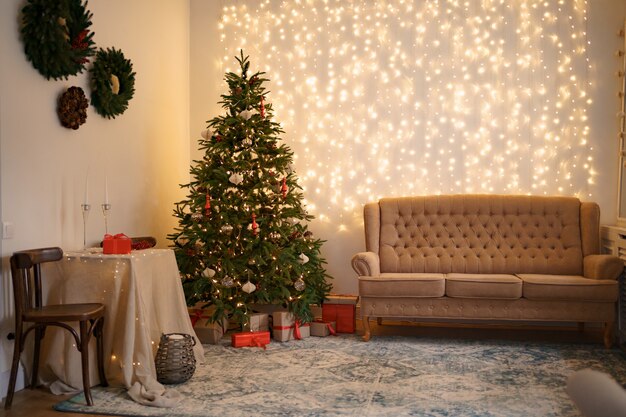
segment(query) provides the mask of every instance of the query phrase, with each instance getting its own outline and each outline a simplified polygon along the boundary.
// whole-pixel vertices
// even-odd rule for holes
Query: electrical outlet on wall
[[[4,222],[3,220],[2,225],[2,239],[12,239],[14,236],[14,224],[11,222]]]

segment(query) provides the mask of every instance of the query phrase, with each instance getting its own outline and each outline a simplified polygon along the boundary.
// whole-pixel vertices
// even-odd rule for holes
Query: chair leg
[[[99,320],[95,328],[94,333],[97,343],[97,353],[98,369],[101,386],[106,387],[108,386],[108,382],[106,378],[104,367],[104,353],[103,338],[104,316],[99,319]]]
[[[20,357],[23,349],[22,345],[23,341],[22,328],[22,324],[18,323],[16,326],[14,348],[10,377],[4,406],[5,410],[9,410],[11,406],[14,395],[17,375],[19,364]]]
[[[364,333],[362,338],[365,342],[369,341],[371,337],[371,333],[369,321],[369,317],[367,316],[363,316],[362,318],[362,322],[364,330]]]
[[[614,330],[614,322],[606,322],[604,325],[604,344],[607,349],[611,348],[613,344]]]
[[[88,406],[92,406],[93,402],[90,389],[89,366],[89,351],[88,347],[90,338],[89,335],[88,320],[83,320],[85,321],[80,321],[80,346],[79,348],[81,355],[82,373],[84,394]]]
[[[44,335],[44,328],[37,326],[34,330],[35,333],[34,338],[34,347],[32,367],[31,380],[30,388],[35,389],[37,385],[38,373],[40,357],[40,352],[41,340]]]

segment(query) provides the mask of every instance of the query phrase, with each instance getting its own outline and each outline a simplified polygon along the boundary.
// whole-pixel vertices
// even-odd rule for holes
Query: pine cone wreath
[[[82,88],[78,87],[70,87],[59,97],[57,112],[61,123],[64,127],[76,130],[86,121],[87,115],[87,108],[89,103]]]

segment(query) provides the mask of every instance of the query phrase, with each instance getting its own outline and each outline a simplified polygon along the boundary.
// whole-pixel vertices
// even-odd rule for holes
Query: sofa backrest
[[[599,209],[595,203],[581,203],[577,198],[503,195],[449,195],[388,198],[366,205],[364,213],[367,251],[379,253],[381,272],[494,273],[541,273],[582,275],[584,255],[599,253]]]

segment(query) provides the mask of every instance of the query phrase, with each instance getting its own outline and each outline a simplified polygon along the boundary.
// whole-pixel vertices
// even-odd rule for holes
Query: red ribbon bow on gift
[[[327,321],[320,320],[316,320],[316,323],[321,323],[325,324],[329,331],[330,335],[337,336],[337,334],[334,328],[332,327],[331,322]]]
[[[202,311],[200,310],[196,310],[193,318],[192,316],[191,319],[192,327],[194,327],[198,321],[202,316]]]
[[[293,328],[294,330],[293,335],[294,333],[294,339],[301,340],[302,338],[300,330],[301,325],[302,326],[309,326],[309,324],[307,323],[303,324],[298,320],[296,320],[293,325],[289,326],[274,326],[272,327],[276,330],[287,330]]]
[[[114,235],[106,234],[104,235],[104,239],[102,240],[120,239],[130,239],[129,237],[122,233],[121,233]]]
[[[252,336],[250,343],[250,346],[253,347],[260,347],[266,350],[266,347],[267,343],[264,343],[261,338],[260,336]]]
[[[294,324],[294,338],[298,340],[300,340],[302,339],[300,329],[300,321],[298,320],[296,320]]]

